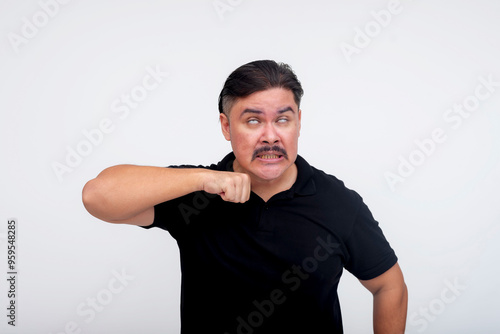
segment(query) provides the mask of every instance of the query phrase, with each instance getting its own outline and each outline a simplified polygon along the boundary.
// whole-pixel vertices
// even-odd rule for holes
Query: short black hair
[[[272,88],[282,88],[290,90],[293,93],[296,104],[300,107],[300,102],[303,95],[303,90],[300,82],[295,74],[289,65],[282,63],[278,63],[272,60],[257,60],[241,66],[232,72],[227,79],[219,96],[218,104],[219,112],[227,115],[238,98],[249,96],[253,93],[266,90]]]

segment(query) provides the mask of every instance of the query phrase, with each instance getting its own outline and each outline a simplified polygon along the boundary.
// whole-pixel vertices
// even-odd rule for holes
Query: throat
[[[233,162],[233,172],[245,173],[249,174],[251,178],[251,191],[253,192],[261,198],[266,202],[274,195],[287,190],[291,188],[295,182],[297,178],[297,167],[295,163],[291,165],[278,177],[270,180],[268,179],[263,179],[260,177],[243,168],[236,159]]]
[[[292,187],[296,180],[297,176],[297,169],[295,164],[292,164],[279,178],[272,180],[262,180],[256,177],[252,177],[251,186],[252,191],[266,202],[273,196],[281,192],[288,190]]]

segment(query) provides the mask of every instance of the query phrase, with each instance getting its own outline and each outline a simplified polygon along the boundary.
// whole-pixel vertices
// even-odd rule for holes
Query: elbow
[[[85,208],[89,213],[95,216],[94,213],[96,211],[99,200],[96,198],[99,196],[97,187],[98,188],[96,179],[91,179],[93,180],[88,181],[83,188],[82,193],[82,201]]]
[[[123,219],[120,214],[123,214],[123,207],[120,207],[117,203],[116,184],[106,177],[99,176],[87,182],[82,189],[82,201],[85,208],[91,215],[103,221],[111,223],[116,223]]]
[[[86,183],[82,191],[82,201],[85,208],[91,215],[97,218],[105,221],[109,221],[106,210],[107,205],[106,196],[105,195],[106,191],[102,181],[96,178],[91,180]]]

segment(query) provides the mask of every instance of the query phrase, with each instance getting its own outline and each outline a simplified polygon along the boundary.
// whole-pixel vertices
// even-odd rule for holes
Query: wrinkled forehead
[[[268,115],[272,115],[288,113],[297,113],[299,108],[294,98],[293,93],[289,90],[281,88],[274,88],[263,91],[256,92],[248,96],[238,98],[234,103],[230,111],[231,115],[238,118],[250,114],[263,116]]]

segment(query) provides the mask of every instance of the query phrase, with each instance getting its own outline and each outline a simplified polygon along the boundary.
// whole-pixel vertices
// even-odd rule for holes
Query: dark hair
[[[293,94],[297,106],[300,106],[300,101],[303,95],[303,90],[301,84],[289,65],[282,63],[278,63],[272,60],[257,60],[241,66],[231,73],[227,79],[219,96],[218,106],[219,112],[227,115],[238,98],[249,96],[253,93],[266,90],[272,88],[282,88],[290,90]]]

